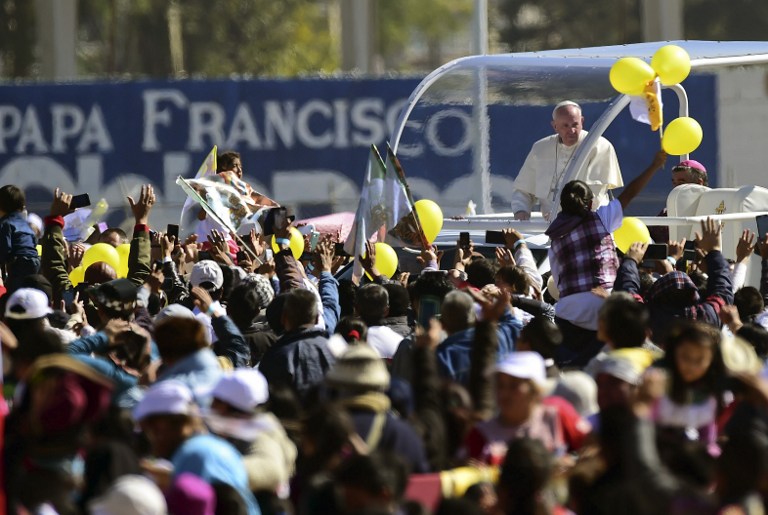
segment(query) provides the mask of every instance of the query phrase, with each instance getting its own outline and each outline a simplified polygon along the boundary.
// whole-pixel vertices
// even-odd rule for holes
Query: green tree
[[[730,0],[726,2],[711,0],[686,0],[684,13],[685,35],[686,39],[716,40],[762,41],[766,39],[766,27],[768,27],[768,2],[761,0]]]
[[[331,71],[338,63],[338,52],[331,47],[327,18],[319,3],[306,0],[220,0],[214,3],[207,0],[189,0],[183,3],[185,66],[189,72],[220,76],[236,73],[261,75],[296,74],[304,72]]]
[[[500,38],[513,52],[619,44],[641,41],[640,5],[638,0],[591,0],[587,2],[576,2],[570,0],[501,0],[498,7],[500,18]]]
[[[418,69],[433,69],[444,64],[443,47],[447,44],[461,31],[468,32],[472,14],[473,0],[421,0],[417,2],[406,0],[385,0],[377,2],[377,44],[378,50],[384,61],[387,70],[407,71],[413,67],[404,58],[407,49],[415,43],[421,42],[426,45],[427,57],[423,63],[416,63]]]
[[[184,69],[188,74],[212,77],[224,77],[236,74],[269,75],[295,75],[303,73],[334,70],[338,64],[338,50],[333,47],[328,28],[328,18],[323,3],[309,0],[220,0],[214,3],[207,0],[185,0],[178,2],[181,24]],[[80,64],[84,74],[126,74],[157,77],[165,77],[173,74],[170,45],[168,16],[170,3],[164,0],[80,0]]]
[[[34,55],[35,36],[34,15],[34,2],[30,0],[6,0],[0,4],[0,58],[2,75],[7,77],[20,78],[31,76],[35,62]]]

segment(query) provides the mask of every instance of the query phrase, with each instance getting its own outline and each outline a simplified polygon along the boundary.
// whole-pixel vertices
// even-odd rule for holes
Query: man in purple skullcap
[[[672,169],[672,180],[673,188],[683,184],[696,184],[706,186],[708,186],[708,178],[706,168],[699,162],[695,160],[686,160],[681,162]]]
[[[708,177],[706,168],[698,161],[689,159],[681,162],[672,168],[672,184],[674,188],[684,184],[695,184],[704,186],[708,186]],[[669,229],[665,226],[649,226],[649,231],[653,240],[658,243],[666,243],[669,239]],[[666,207],[656,216],[667,216],[667,210]]]

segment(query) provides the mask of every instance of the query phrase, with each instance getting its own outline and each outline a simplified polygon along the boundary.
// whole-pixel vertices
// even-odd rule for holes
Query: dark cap
[[[88,293],[94,304],[101,308],[105,308],[109,311],[117,315],[123,315],[131,312],[136,308],[137,294],[137,286],[128,279],[117,279],[102,284],[88,290]]]

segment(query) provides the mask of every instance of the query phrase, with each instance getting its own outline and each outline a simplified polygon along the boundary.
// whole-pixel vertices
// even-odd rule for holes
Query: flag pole
[[[405,177],[404,170],[399,160],[392,150],[388,141],[386,144],[388,158],[392,164],[396,172],[397,177],[404,189],[406,194],[406,197],[411,207],[414,218],[423,250],[428,250],[430,246],[422,228],[422,227],[409,186]]]
[[[263,265],[264,263],[248,246],[244,241],[231,226],[218,216],[218,215],[208,204],[206,200],[202,198],[186,180],[182,177],[178,175],[176,182],[185,192],[193,200],[199,204],[204,209],[208,216],[210,216],[218,223],[228,229],[242,247],[244,251],[250,255],[259,265]]]

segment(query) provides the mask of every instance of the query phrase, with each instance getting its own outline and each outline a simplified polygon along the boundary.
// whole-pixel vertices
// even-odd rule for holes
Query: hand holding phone
[[[178,241],[179,231],[179,225],[175,224],[168,224],[167,226],[166,235],[169,239],[173,238],[177,241]]]
[[[463,249],[468,249],[470,246],[470,237],[469,232],[463,231],[464,232],[460,232],[459,239],[459,247]]]

